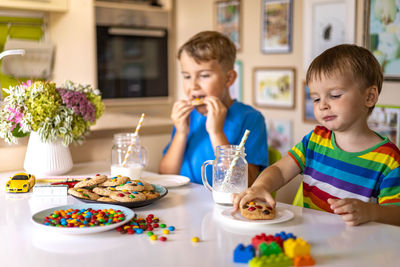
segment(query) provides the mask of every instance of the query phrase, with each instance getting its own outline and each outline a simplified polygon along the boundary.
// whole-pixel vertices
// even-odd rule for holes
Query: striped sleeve
[[[376,158],[380,163],[385,165],[385,172],[383,173],[384,177],[380,184],[378,199],[378,203],[381,205],[393,205],[400,206],[400,153],[397,147],[393,143],[388,143],[379,150]]]
[[[308,143],[313,133],[313,131],[310,132],[310,133],[303,137],[302,141],[296,144],[293,148],[289,150],[288,155],[292,157],[298,165],[301,170],[301,173],[303,173],[305,167],[306,149],[308,147]]]

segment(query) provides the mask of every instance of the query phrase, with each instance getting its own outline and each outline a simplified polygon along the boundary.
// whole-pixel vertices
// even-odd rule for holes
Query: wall
[[[65,13],[49,13],[49,27],[50,37],[56,48],[53,80],[58,83],[61,83],[68,79],[75,82],[91,84],[95,86],[97,82],[96,75],[96,53],[93,0],[69,0],[69,11]]]
[[[292,121],[293,133],[293,142],[297,142],[315,126],[309,123],[304,123],[302,119],[303,110],[302,105],[303,97],[301,89],[305,76],[306,71],[303,66],[303,53],[304,19],[303,14],[304,10],[304,0],[299,0],[293,1],[294,6],[293,15],[293,48],[291,54],[282,54],[268,55],[260,53],[261,11],[261,0],[241,1],[242,7],[242,41],[243,45],[241,50],[236,57],[243,62],[243,74],[244,102],[248,104],[252,104],[253,95],[252,90],[252,69],[255,67],[295,67],[297,79],[296,84],[296,102],[294,110],[285,110],[266,108],[257,108],[263,113],[266,118],[283,119],[289,119]],[[176,0],[177,49],[181,45],[189,38],[196,33],[200,31],[213,29],[214,9],[215,0],[205,0],[201,1],[193,0]],[[380,98],[379,104],[399,105],[399,83],[389,82],[384,82],[383,89]],[[364,10],[364,1],[357,1],[356,14],[356,42],[359,46],[363,44]],[[299,177],[278,192],[278,199],[285,202],[291,202],[299,183]],[[178,65],[177,78],[177,94],[178,98],[184,98],[183,88]]]

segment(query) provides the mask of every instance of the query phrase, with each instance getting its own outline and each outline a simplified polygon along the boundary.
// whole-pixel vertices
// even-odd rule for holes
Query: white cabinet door
[[[66,12],[68,9],[68,1],[70,0],[0,0],[0,8],[6,8],[22,10],[30,10],[45,11],[62,12]]]

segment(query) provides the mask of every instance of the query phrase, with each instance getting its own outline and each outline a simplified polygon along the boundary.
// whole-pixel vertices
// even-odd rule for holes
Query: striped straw
[[[129,157],[132,152],[132,148],[136,141],[136,136],[137,138],[140,129],[142,125],[144,119],[146,114],[142,113],[141,117],[138,123],[133,136],[131,143],[129,145],[123,161],[122,163],[122,167],[125,167]]]
[[[233,169],[235,166],[239,158],[239,155],[246,142],[249,135],[250,131],[246,129],[244,134],[238,147],[237,151],[235,152],[234,159],[233,159],[227,172],[224,180],[222,185],[224,189],[225,187],[226,189],[226,184],[229,182],[232,175]]]

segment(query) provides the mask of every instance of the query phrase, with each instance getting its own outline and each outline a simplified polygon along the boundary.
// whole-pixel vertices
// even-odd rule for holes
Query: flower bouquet
[[[63,146],[67,146],[73,142],[79,143],[83,141],[90,128],[102,114],[105,108],[101,98],[100,91],[87,85],[76,84],[70,81],[66,81],[60,88],[53,82],[34,81],[34,82],[29,81],[16,86],[11,86],[7,89],[2,89],[8,94],[5,98],[0,111],[0,137],[4,139],[8,143],[17,143],[17,138],[25,136],[32,132],[36,132],[39,136],[42,142],[51,142],[61,138]]]

